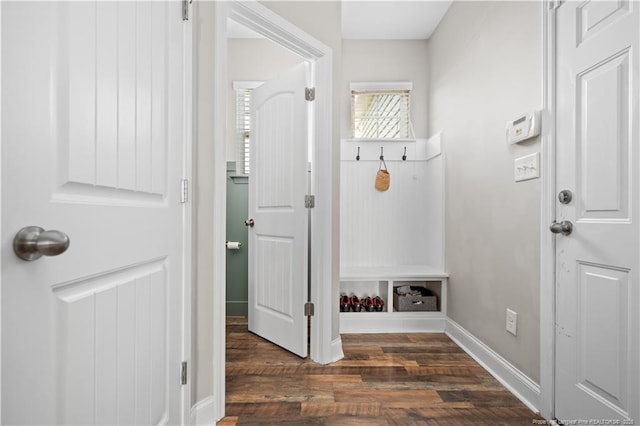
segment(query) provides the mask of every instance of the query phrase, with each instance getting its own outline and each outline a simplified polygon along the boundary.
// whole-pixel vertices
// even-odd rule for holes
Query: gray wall
[[[343,40],[342,59],[343,67],[340,97],[341,105],[341,138],[350,138],[351,126],[351,113],[349,83],[353,82],[402,81],[412,81],[414,86],[411,95],[411,118],[416,137],[424,138],[428,136],[427,125],[428,90],[427,61],[427,40]]]
[[[236,176],[236,162],[227,162],[227,193],[226,216],[227,220],[226,229],[226,241],[241,242],[240,250],[226,250],[226,316],[246,316],[248,304],[248,231],[243,219],[248,217],[248,178],[244,176]]]
[[[535,381],[539,380],[539,256],[540,179],[516,183],[513,179],[514,159],[540,150],[539,140],[517,145],[508,145],[505,141],[505,122],[519,113],[541,107],[541,3],[537,2],[454,2],[428,43],[429,55],[429,126],[431,134],[444,129],[443,142],[445,157],[445,211],[446,267],[450,275],[448,305],[449,316]],[[518,334],[515,338],[505,330],[505,308],[510,308],[518,312]]]
[[[220,209],[214,209],[213,169],[212,164],[214,146],[213,142],[214,52],[213,46],[215,35],[215,2],[194,2],[192,16],[194,28],[193,41],[194,56],[193,71],[194,94],[193,103],[193,209],[193,235],[206,237],[192,238],[192,274],[194,285],[192,289],[192,376],[192,404],[213,394],[213,287],[212,269],[213,247],[213,230],[214,215],[226,213]]]

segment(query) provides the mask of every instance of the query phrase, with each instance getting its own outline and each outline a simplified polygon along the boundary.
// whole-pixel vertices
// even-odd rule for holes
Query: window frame
[[[235,107],[235,121],[234,136],[236,148],[239,156],[236,162],[236,175],[243,176],[250,176],[250,147],[251,139],[250,135],[251,131],[250,122],[250,118],[247,114],[250,116],[250,93],[255,89],[264,83],[264,81],[233,81],[232,86],[234,91]],[[240,102],[239,95],[249,91],[249,101],[245,103],[245,109],[241,112],[239,106]],[[249,127],[241,126],[241,121]]]
[[[350,91],[350,136],[349,140],[356,141],[362,141],[401,142],[415,141],[416,140],[412,125],[411,114],[411,94],[413,87],[413,82],[409,81],[398,81],[396,82],[351,82],[349,87]],[[356,92],[361,93],[369,93],[373,94],[387,92],[408,92],[408,96],[406,118],[409,136],[400,138],[382,138],[378,137],[370,138],[355,137],[355,125],[356,117],[354,109],[354,96]]]

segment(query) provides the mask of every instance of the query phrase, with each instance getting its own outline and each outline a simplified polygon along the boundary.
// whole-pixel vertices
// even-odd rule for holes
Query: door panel
[[[577,182],[580,205],[581,218],[616,219],[628,218],[629,185],[628,178],[629,126],[630,122],[629,111],[629,51],[625,50],[591,68],[578,76],[577,113],[578,123],[576,127],[576,149],[579,178]]]
[[[557,203],[557,221],[568,220],[574,224],[572,235],[556,235],[556,384],[555,397],[556,417],[560,419],[638,419],[640,403],[639,388],[640,298],[638,270],[640,260],[637,185],[639,181],[638,130],[638,82],[639,15],[637,3],[624,2],[563,2],[557,11],[557,191],[568,189],[575,194],[570,204]]]
[[[57,146],[59,193],[77,195],[89,192],[93,196],[124,197],[161,201],[166,192],[167,166],[168,83],[166,44],[169,31],[167,16],[169,12],[166,3],[137,3],[97,2],[57,8],[59,20],[57,51],[61,54],[54,65],[56,83],[53,96],[60,108],[54,112],[58,115]],[[124,192],[136,191],[135,197]]]
[[[308,214],[304,204],[307,187],[307,106],[305,99],[306,65],[304,63],[252,91],[251,109],[252,139],[250,147],[252,163],[249,184],[249,216],[255,220],[255,226],[249,230],[249,274],[248,307],[249,330],[302,357],[307,356],[307,322],[304,313],[304,304],[307,299],[307,226]]]
[[[183,170],[184,123],[183,48],[185,30],[179,2],[2,2],[2,162],[2,227],[5,238],[2,255],[2,422],[8,424],[137,424],[182,423],[183,393],[179,372],[183,355],[183,210],[179,191]],[[68,250],[59,256],[28,262],[16,258],[11,247],[13,235],[26,224],[64,231],[72,241]]]

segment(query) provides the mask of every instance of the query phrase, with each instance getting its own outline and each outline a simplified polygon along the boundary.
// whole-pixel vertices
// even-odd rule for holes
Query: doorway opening
[[[238,24],[229,18],[227,22],[227,89],[228,111],[227,168],[237,170],[227,181],[227,239],[231,239],[230,233],[237,232],[245,242],[244,246],[233,241],[227,243],[227,316],[235,308],[246,306],[249,331],[302,357],[308,354],[306,318],[303,305],[307,302],[308,258],[308,212],[304,201],[309,192],[308,144],[312,101],[305,96],[306,87],[313,87],[311,71],[313,64],[288,49]],[[246,300],[231,300],[244,295]],[[246,276],[245,283],[239,279]]]
[[[302,62],[311,63],[316,98],[311,121],[318,124],[310,128],[312,160],[312,167],[319,175],[332,176],[332,135],[331,124],[332,86],[331,82],[332,66],[331,49],[258,3],[233,1],[216,3],[216,25],[214,57],[215,68],[214,139],[218,141],[227,141],[227,95],[233,90],[229,85],[227,62],[229,47],[226,31],[228,18],[239,23],[298,55]],[[311,266],[310,299],[315,304],[315,315],[311,321],[311,360],[321,363],[331,362],[332,347],[331,332],[333,278],[336,273],[332,258],[332,239],[313,237],[317,235],[332,235],[332,194],[331,179],[321,180],[310,181],[311,192],[323,203],[317,203],[309,214],[312,218],[310,231],[312,248],[310,259]],[[214,299],[213,325],[214,395],[215,419],[224,416],[225,391],[225,370],[226,274],[225,267],[228,250],[224,244],[215,244],[213,253]],[[214,145],[214,204],[221,207],[227,205],[227,166],[226,143]],[[226,214],[214,216],[214,238],[217,242],[226,237]],[[305,170],[308,164],[303,160]]]

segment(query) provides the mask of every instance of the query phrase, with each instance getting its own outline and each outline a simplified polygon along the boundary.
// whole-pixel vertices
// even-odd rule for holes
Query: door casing
[[[555,349],[555,241],[548,227],[556,218],[555,200],[556,166],[555,154],[556,150],[555,129],[556,110],[554,101],[556,93],[555,69],[556,65],[556,33],[555,29],[557,0],[545,0],[541,2],[542,12],[542,67],[543,87],[542,93],[541,168],[540,254],[540,389],[539,410],[542,416],[548,419],[555,418],[554,400],[555,376],[554,366]]]
[[[227,80],[226,59],[227,52],[226,21],[230,18],[301,56],[305,60],[312,64],[315,93],[315,109],[311,122],[313,130],[312,137],[312,175],[329,177],[333,176],[332,157],[332,108],[333,96],[332,73],[332,49],[259,3],[233,0],[228,2],[215,2],[214,77],[214,98],[213,111],[214,141],[225,141]],[[332,249],[334,245],[332,239],[323,236],[332,235],[333,225],[332,179],[311,179],[311,191],[316,197],[316,205],[311,211],[311,286],[310,299],[315,305],[315,314],[311,322],[311,359],[323,364],[335,361],[335,352],[343,352],[332,347],[332,289],[333,277],[338,265],[334,265]],[[213,215],[213,237],[214,243],[212,268],[213,284],[213,404],[214,420],[224,417],[225,395],[225,281],[226,277],[225,262],[226,252],[224,244],[217,244],[225,240],[226,218],[222,215]],[[213,200],[215,206],[224,206],[226,202],[226,143],[214,143],[212,163],[214,195]]]

